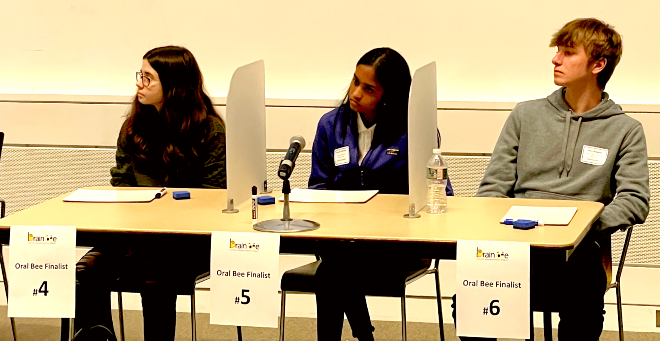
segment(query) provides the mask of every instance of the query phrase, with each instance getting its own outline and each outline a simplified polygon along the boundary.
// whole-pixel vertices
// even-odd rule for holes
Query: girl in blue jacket
[[[388,48],[376,48],[365,54],[358,62],[348,91],[339,107],[324,115],[319,122],[312,150],[312,170],[309,181],[309,188],[340,190],[375,190],[387,194],[408,194],[407,114],[411,77],[406,60],[395,50]],[[321,252],[322,261],[316,273],[317,327],[318,340],[336,341],[341,339],[342,328],[345,313],[350,324],[353,335],[361,341],[373,340],[373,331],[365,297],[366,288],[373,288],[394,280],[393,275],[429,267],[430,261],[417,259],[390,252],[385,254],[366,251],[353,243],[344,243]],[[451,187],[448,183],[447,194],[452,195]]]

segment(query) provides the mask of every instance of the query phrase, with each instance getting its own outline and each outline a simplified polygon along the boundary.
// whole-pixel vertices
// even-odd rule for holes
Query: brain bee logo
[[[28,232],[28,244],[56,244],[57,242],[57,237],[53,235],[40,235]]]
[[[499,251],[493,252],[485,251],[477,247],[477,252],[476,256],[477,260],[489,260],[508,261],[509,259],[509,255],[507,252]]]
[[[257,243],[249,242],[245,243],[245,242],[241,243],[237,242],[230,238],[230,248],[229,246],[230,251],[249,251],[258,252],[259,250],[259,244]]]

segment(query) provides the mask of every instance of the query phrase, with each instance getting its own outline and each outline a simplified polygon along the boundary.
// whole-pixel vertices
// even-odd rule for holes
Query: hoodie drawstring
[[[564,162],[563,163],[560,167],[559,172],[560,177],[562,176],[563,172],[566,167],[566,151],[568,143],[568,138],[570,125],[570,121],[572,113],[573,112],[569,111],[566,116],[565,121],[565,129],[562,148],[563,154],[563,158]]]
[[[570,149],[566,149],[568,154],[565,161],[565,171],[567,175],[567,177],[572,168],[573,159],[575,150],[577,143],[577,141],[580,131],[582,119],[584,117],[580,116],[578,118],[577,129],[575,135],[574,133],[575,138],[572,146]],[[568,145],[568,140],[567,143]]]

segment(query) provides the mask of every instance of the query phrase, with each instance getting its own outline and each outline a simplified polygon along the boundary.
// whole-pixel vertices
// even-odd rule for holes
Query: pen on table
[[[253,225],[257,224],[258,223],[257,218],[258,218],[257,203],[257,187],[253,185],[252,190],[252,197],[251,201],[252,205],[252,221]]]
[[[505,219],[503,222],[504,224],[509,225],[513,225],[514,222],[534,222],[538,225],[536,226],[544,226],[544,222],[543,220],[525,219]]]
[[[166,194],[167,190],[166,188],[163,188],[159,190],[158,193],[156,193],[155,197],[158,198],[160,198]]]

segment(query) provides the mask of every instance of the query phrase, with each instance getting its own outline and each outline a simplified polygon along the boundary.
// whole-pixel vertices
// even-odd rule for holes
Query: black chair
[[[604,265],[606,266],[607,278],[607,290],[614,288],[616,292],[618,323],[619,340],[624,341],[624,333],[622,309],[622,303],[620,286],[622,273],[630,241],[633,231],[633,225],[622,231],[626,231],[626,235],[623,247],[621,253],[616,275],[615,274],[614,281],[612,281],[612,268],[611,257],[608,259],[604,259]],[[552,340],[552,311],[543,311],[544,336],[545,340]]]
[[[4,244],[0,244],[0,262],[3,279],[4,286],[6,294],[8,300],[8,284],[4,260],[3,251]],[[0,198],[0,218],[4,218],[6,210],[6,203],[4,199]],[[14,317],[10,317],[11,326],[12,330],[13,340],[16,341],[16,329]]]
[[[622,303],[620,287],[620,283],[622,272],[624,267],[625,259],[633,231],[633,226],[627,228],[626,239],[625,237],[624,245],[622,249],[619,263],[617,267],[617,272],[613,282],[611,280],[611,263],[610,268],[608,279],[609,284],[607,289],[616,288],[617,306],[618,321],[619,337],[620,341],[624,341],[624,331],[623,324],[622,307]]]
[[[380,286],[366,293],[370,296],[401,297],[402,340],[407,341],[405,290],[407,285],[412,283],[428,274],[434,274],[435,278],[436,296],[439,320],[440,339],[444,341],[444,334],[443,325],[439,275],[439,260],[436,258],[431,266],[406,273],[397,274],[400,280],[395,283],[388,283],[384,286]],[[287,293],[314,293],[316,287],[314,278],[318,267],[322,262],[317,255],[317,261],[305,265],[285,272],[282,277],[281,286],[281,311],[279,328],[280,332],[279,340],[284,341],[285,333],[285,313],[286,297]]]
[[[0,263],[3,279],[4,286],[7,298],[8,300],[8,284],[3,253],[3,248],[4,244],[0,244]],[[6,213],[6,203],[4,199],[0,198],[0,218],[4,218]],[[16,332],[15,321],[13,317],[10,318],[13,338],[16,341]],[[4,141],[4,133],[0,131],[0,158],[1,156],[3,143]]]

